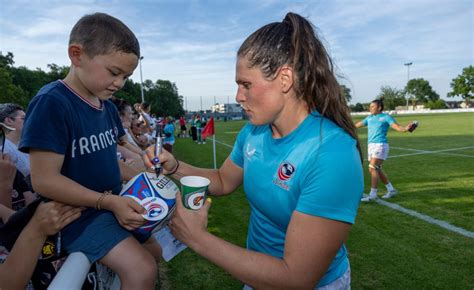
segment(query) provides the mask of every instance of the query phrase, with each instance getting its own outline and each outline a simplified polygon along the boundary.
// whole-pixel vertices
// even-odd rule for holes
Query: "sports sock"
[[[388,183],[385,185],[388,191],[390,191],[390,192],[395,190],[392,184],[391,183],[390,181],[389,183]]]
[[[371,190],[369,194],[370,197],[376,197],[377,195],[377,188],[371,188]]]

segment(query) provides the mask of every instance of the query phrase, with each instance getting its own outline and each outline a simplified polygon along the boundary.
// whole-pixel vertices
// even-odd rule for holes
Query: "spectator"
[[[186,138],[187,134],[186,121],[184,116],[181,116],[179,120],[180,130],[181,130],[179,136],[182,138]]]
[[[18,150],[18,146],[22,132],[25,117],[25,113],[22,107],[16,104],[7,103],[5,104],[0,104],[0,121],[9,127],[15,129],[10,131],[6,134],[6,138],[4,152],[9,154],[11,159],[19,171],[28,179],[30,175],[30,168],[29,155]]]
[[[173,122],[173,120],[171,116],[165,118],[165,125],[163,131],[165,135],[163,146],[168,152],[172,153],[173,149],[173,146],[175,142],[175,135],[174,137],[175,128]]]
[[[64,227],[80,217],[81,213],[81,208],[66,205],[52,201],[51,202],[43,203],[38,206],[32,218],[25,227],[16,241],[11,251],[3,264],[0,264],[0,289],[25,289],[32,275],[36,265],[44,243],[48,237],[55,234]],[[5,210],[0,204],[0,213]]]

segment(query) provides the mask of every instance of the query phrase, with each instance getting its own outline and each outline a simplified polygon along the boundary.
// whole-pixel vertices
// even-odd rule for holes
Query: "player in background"
[[[412,132],[417,126],[419,122],[415,121],[404,127],[398,124],[394,118],[387,114],[383,113],[384,105],[382,100],[376,99],[370,103],[369,110],[371,114],[361,121],[356,123],[356,128],[368,127],[368,150],[369,170],[371,178],[371,189],[369,195],[362,198],[361,201],[365,202],[369,202],[377,198],[377,186],[380,179],[383,182],[388,191],[381,198],[388,199],[399,193],[393,186],[382,169],[382,162],[388,158],[389,146],[387,136],[388,129],[390,127],[399,132]]]

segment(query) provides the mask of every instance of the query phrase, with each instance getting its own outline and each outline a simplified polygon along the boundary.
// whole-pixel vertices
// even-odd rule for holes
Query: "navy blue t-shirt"
[[[117,140],[125,134],[116,108],[111,101],[102,101],[100,107],[95,107],[77,94],[61,81],[55,81],[43,87],[29,104],[24,125],[19,149],[24,152],[28,152],[30,148],[41,149],[64,155],[64,160],[61,173],[65,176],[90,189],[99,192],[103,192],[107,190],[113,190],[115,194],[119,193],[121,185],[120,173],[117,158]]]

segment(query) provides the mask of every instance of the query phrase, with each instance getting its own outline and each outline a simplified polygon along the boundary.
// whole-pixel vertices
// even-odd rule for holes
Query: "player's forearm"
[[[21,233],[4,264],[0,264],[0,289],[25,289],[27,284],[30,279],[36,265],[43,244],[47,237],[30,222]]]
[[[257,289],[313,289],[314,285],[306,285],[308,281],[302,281],[297,273],[293,273],[284,260],[265,254],[252,251],[236,246],[209,233],[205,232],[198,242],[189,246],[197,253],[222,268],[240,281]]]

